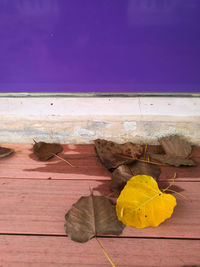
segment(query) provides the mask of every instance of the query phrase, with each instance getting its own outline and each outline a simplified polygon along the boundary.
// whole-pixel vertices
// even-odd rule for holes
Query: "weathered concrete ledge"
[[[94,97],[90,98],[78,97],[63,98],[57,97],[39,97],[35,98],[29,97],[17,97],[4,97],[0,99],[0,143],[32,143],[32,139],[43,140],[50,142],[81,144],[91,143],[95,138],[104,138],[121,143],[128,140],[139,143],[145,143],[156,144],[158,138],[170,134],[179,134],[184,136],[194,144],[200,145],[200,97],[194,97],[131,97],[127,98],[121,97],[116,98],[108,97]]]

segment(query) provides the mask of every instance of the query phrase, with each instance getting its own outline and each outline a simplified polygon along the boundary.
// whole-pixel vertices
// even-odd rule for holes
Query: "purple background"
[[[194,0],[0,0],[0,92],[7,92],[200,92],[200,0]]]

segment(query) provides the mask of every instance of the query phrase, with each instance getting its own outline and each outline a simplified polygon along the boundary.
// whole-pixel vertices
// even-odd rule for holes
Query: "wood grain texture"
[[[0,159],[0,178],[16,178],[47,179],[51,176],[51,179],[74,179],[106,180],[110,180],[110,173],[102,166],[97,157],[93,145],[63,145],[64,151],[58,155],[66,159],[76,167],[74,169],[66,163],[57,158],[53,158],[46,162],[42,162],[37,159],[33,153],[31,145],[24,145],[4,144],[8,147],[16,150],[16,153],[6,158]],[[194,147],[192,154],[194,159],[199,165],[195,167],[183,167],[177,168],[169,166],[161,166],[161,173],[160,180],[165,180],[172,179],[176,171],[177,175],[177,181],[200,181],[200,147]]]
[[[30,145],[12,145],[6,144],[7,147],[15,149],[16,153],[12,156],[0,160],[0,177],[9,178],[22,178],[47,179],[51,176],[51,179],[81,179],[102,180],[106,180],[110,179],[110,175],[108,171],[104,168],[101,165],[97,159],[94,149],[94,145],[63,145],[64,149],[63,153],[59,153],[59,157],[60,156],[67,160],[73,165],[75,166],[74,168],[70,166],[65,162],[55,157],[45,162],[39,161],[33,153],[32,146]]]
[[[109,187],[110,173],[104,169],[97,159],[93,145],[64,145],[64,151],[59,155],[70,161],[76,168],[71,167],[58,159],[54,158],[47,162],[39,162],[33,154],[31,145],[17,145],[5,144],[5,146],[15,149],[16,154],[0,160],[0,267],[24,267],[35,266],[39,267],[62,266],[80,267],[85,266],[111,266],[94,238],[85,244],[75,243],[65,236],[64,223],[64,215],[82,195],[89,195],[91,187],[96,195],[110,195]],[[107,237],[99,238],[109,255],[118,267],[140,266],[147,267],[198,265],[200,260],[200,167],[188,168],[176,168],[163,166],[159,184],[162,188],[166,187],[169,179],[177,172],[177,177],[174,189],[190,198],[193,202],[189,202],[177,196],[178,204],[171,218],[167,220],[158,227],[154,228],[139,229],[126,227],[120,238]],[[195,147],[192,151],[196,161],[200,163],[200,148]]]
[[[1,251],[0,258],[0,266],[7,267],[28,267],[26,266],[42,267],[57,266],[55,267],[65,266],[78,267],[85,266],[111,266],[95,239],[92,240],[84,244],[74,242],[65,237],[23,236],[6,236],[0,236],[0,247]],[[146,267],[152,266],[153,267],[169,266],[170,267],[199,264],[200,260],[200,242],[196,240],[162,240],[154,239],[108,238],[98,238],[117,267],[145,266]]]
[[[65,214],[78,199],[83,195],[89,195],[91,187],[96,195],[109,195],[108,181],[78,180],[53,180],[19,179],[0,179],[0,209],[1,213],[0,228],[0,233],[21,233],[62,235],[65,234],[64,229],[64,218]],[[172,218],[167,220],[158,227],[153,228],[139,229],[130,227],[126,227],[122,236],[135,237],[165,237],[188,238],[200,238],[200,182],[179,182],[176,189],[192,200],[192,202],[187,201],[177,196],[177,205],[173,214]]]

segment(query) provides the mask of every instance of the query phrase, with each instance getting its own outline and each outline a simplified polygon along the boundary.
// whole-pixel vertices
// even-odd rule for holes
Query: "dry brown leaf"
[[[134,163],[127,165],[122,165],[120,166],[112,172],[111,180],[110,185],[110,190],[114,192],[120,193],[123,188],[128,180],[132,177],[138,175],[147,175],[151,176],[156,180],[159,178],[161,171],[159,166],[141,162],[134,162]]]
[[[164,137],[159,140],[166,154],[170,156],[173,156],[187,158],[191,153],[192,149],[190,144],[185,140],[184,139],[177,135],[171,135],[173,136]]]
[[[195,166],[196,164],[190,159],[186,159],[182,157],[177,157],[165,154],[159,154],[149,153],[150,157],[163,163],[166,164],[172,165],[178,167],[182,165],[189,166]]]
[[[46,161],[54,156],[53,154],[56,154],[62,152],[63,150],[62,146],[59,144],[53,143],[37,142],[33,141],[36,143],[33,146],[34,153],[38,158],[38,159],[42,161]]]
[[[0,147],[0,158],[3,158],[8,156],[12,154],[13,152],[14,154],[14,150],[9,148],[4,147]]]
[[[146,154],[149,152],[161,154],[162,153],[164,153],[164,151],[161,145],[150,145],[146,144],[148,145],[143,145],[145,151],[145,146],[146,148]]]
[[[196,165],[194,161],[190,159],[186,158],[191,154],[192,149],[190,144],[181,137],[177,135],[174,135],[162,138],[159,140],[166,154],[157,154],[149,152],[148,151],[148,155],[152,158],[157,160],[163,163],[178,167],[182,165],[189,166],[194,166]]]
[[[127,181],[133,176],[131,171],[129,167],[126,165],[122,165],[120,166],[112,172],[110,184],[110,190],[113,192],[120,193],[122,189],[123,189],[126,184]]]
[[[134,161],[134,159],[128,159],[122,157],[125,156],[133,158],[137,158],[142,154],[143,150],[142,146],[140,145],[136,145],[129,142],[124,144],[118,144],[111,141],[109,141],[102,139],[98,139],[94,141],[97,154],[100,160],[105,167],[109,169],[116,168],[121,165],[124,164],[129,163]]]
[[[82,197],[75,203],[65,216],[66,223],[65,224],[66,233],[69,235],[72,240],[78,242],[82,242],[80,243],[86,242],[95,236],[108,235],[118,235],[122,233],[124,226],[117,218],[115,207],[111,202],[111,201],[103,196],[94,196],[92,193],[90,196]]]

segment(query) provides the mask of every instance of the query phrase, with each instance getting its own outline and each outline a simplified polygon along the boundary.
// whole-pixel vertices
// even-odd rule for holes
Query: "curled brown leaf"
[[[0,158],[3,158],[8,156],[14,153],[14,150],[9,148],[4,147],[0,147]]]
[[[174,165],[172,166],[178,167],[182,165],[189,166],[194,166],[196,165],[194,161],[190,159],[186,159],[182,157],[178,157],[172,156],[165,154],[159,154],[149,153],[150,157],[161,162],[165,164]]]
[[[172,135],[170,136],[164,137],[159,140],[160,144],[162,145],[163,149],[167,155],[171,156],[187,158],[191,153],[192,149],[191,145],[185,140],[181,137],[177,135]]]
[[[159,161],[163,163],[178,167],[182,165],[189,166],[194,166],[196,165],[194,161],[188,158],[191,153],[192,149],[191,145],[185,140],[181,137],[177,135],[174,135],[170,136],[164,137],[159,140],[165,152],[165,154],[157,154],[149,152],[150,157]]]
[[[35,155],[36,155],[38,159],[42,161],[46,161],[54,156],[54,154],[55,154],[59,153],[63,151],[63,147],[59,144],[53,143],[39,142],[33,141],[36,143],[33,146],[33,150]]]

